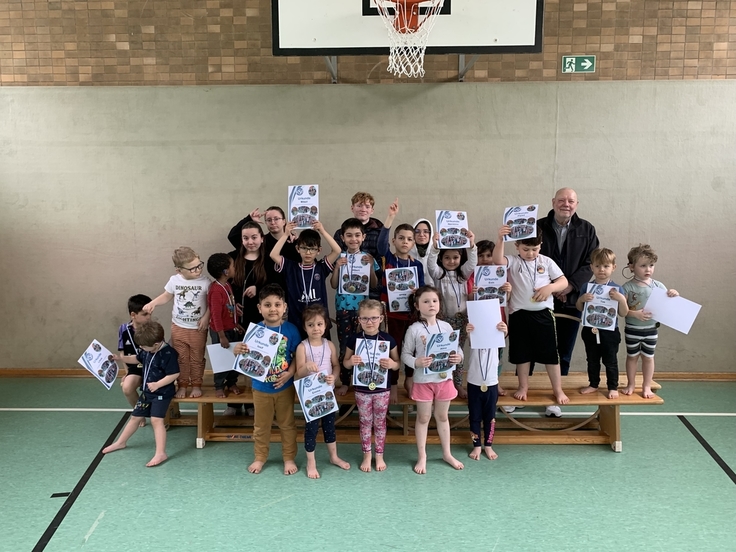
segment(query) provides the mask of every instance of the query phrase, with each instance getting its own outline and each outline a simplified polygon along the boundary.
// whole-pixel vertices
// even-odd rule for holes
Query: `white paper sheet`
[[[236,343],[231,342],[229,348],[225,349],[219,344],[213,344],[207,345],[208,356],[212,367],[213,373],[218,373],[233,370],[233,363],[235,358],[234,349]]]
[[[702,306],[698,304],[679,296],[673,297],[668,297],[665,289],[654,287],[650,296],[643,310],[652,313],[653,319],[665,325],[683,333],[688,334]]]
[[[84,367],[91,373],[109,390],[110,390],[118,373],[118,367],[111,352],[107,349],[97,340],[94,340],[79,359],[78,363]]]
[[[498,298],[478,301],[469,301],[466,303],[469,322],[475,327],[474,331],[469,334],[472,349],[477,349],[500,348],[505,347],[505,343],[504,332],[497,330],[498,323],[502,321],[499,301]]]
[[[436,224],[435,231],[440,234],[439,245],[439,249],[458,249],[467,248],[471,245],[468,236],[467,238],[468,228],[467,212],[463,211],[436,210]]]
[[[526,205],[520,206],[507,207],[504,211],[503,225],[507,225],[511,227],[511,234],[503,237],[505,242],[526,239],[536,237],[537,233],[538,209],[538,205]]]
[[[288,220],[296,223],[298,228],[311,228],[313,223],[319,219],[319,194],[317,185],[298,185],[288,187],[288,197],[287,216]]]

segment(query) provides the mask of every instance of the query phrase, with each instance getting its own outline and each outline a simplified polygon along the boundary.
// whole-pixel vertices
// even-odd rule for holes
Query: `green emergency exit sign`
[[[562,73],[591,73],[595,72],[596,59],[596,55],[581,55],[579,56],[562,56]]]

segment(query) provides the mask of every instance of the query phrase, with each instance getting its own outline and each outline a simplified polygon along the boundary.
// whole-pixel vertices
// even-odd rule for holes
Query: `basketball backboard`
[[[323,56],[389,54],[388,37],[373,0],[272,0],[273,54],[277,56]],[[445,0],[442,10],[429,38],[427,54],[529,53],[542,51],[543,0]]]

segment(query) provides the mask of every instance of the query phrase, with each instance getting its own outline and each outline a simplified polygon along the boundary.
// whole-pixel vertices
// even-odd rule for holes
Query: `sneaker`
[[[562,416],[562,412],[560,407],[558,406],[553,405],[551,406],[547,406],[545,412],[545,416],[548,417],[561,418]]]
[[[228,406],[224,411],[223,414],[225,416],[236,416],[238,412],[236,408]]]
[[[516,409],[516,407],[514,406],[503,406],[502,408],[503,412],[508,413],[513,413]]]

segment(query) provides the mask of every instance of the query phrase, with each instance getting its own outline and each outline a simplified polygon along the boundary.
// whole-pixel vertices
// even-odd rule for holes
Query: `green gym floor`
[[[126,416],[126,403],[117,384],[109,393],[96,380],[80,379],[0,379],[0,461],[3,486],[1,551],[99,551],[195,550],[199,551],[388,550],[588,551],[655,550],[736,551],[736,383],[662,382],[663,407],[627,409],[622,417],[623,453],[615,453],[607,446],[497,446],[498,461],[467,459],[468,447],[454,446],[454,454],[465,462],[464,471],[455,471],[441,461],[439,445],[429,447],[428,475],[418,476],[411,471],[417,452],[413,445],[388,445],[386,450],[387,472],[363,474],[357,468],[361,454],[359,445],[339,445],[339,454],[353,465],[348,473],[328,464],[325,446],[318,443],[317,457],[322,479],[308,480],[302,449],[297,459],[301,471],[290,477],[283,476],[279,445],[272,444],[270,461],[259,476],[245,470],[253,456],[252,442],[208,443],[204,449],[195,449],[195,427],[174,427],[168,432],[168,462],[153,469],[143,467],[155,450],[150,426],[136,433],[125,450],[103,457],[98,453]]]

